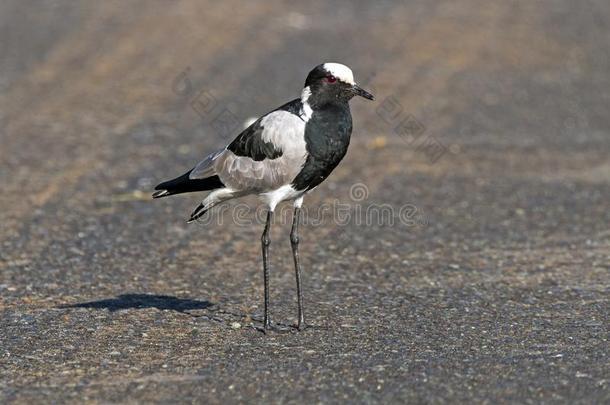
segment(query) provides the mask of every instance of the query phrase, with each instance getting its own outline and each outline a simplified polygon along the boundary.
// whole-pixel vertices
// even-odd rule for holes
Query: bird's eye
[[[336,77],[332,75],[329,75],[325,77],[325,80],[329,83],[335,83],[337,81]]]

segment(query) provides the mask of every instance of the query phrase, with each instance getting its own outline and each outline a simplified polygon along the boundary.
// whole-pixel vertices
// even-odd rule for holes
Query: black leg
[[[295,266],[296,282],[297,289],[298,311],[298,319],[297,328],[301,331],[305,326],[303,307],[303,301],[301,285],[300,266],[299,260],[298,245],[299,245],[298,228],[300,217],[300,208],[295,206],[293,217],[292,230],[291,228],[290,238]]]
[[[269,306],[269,273],[268,254],[269,246],[271,242],[269,236],[270,226],[272,218],[273,212],[268,210],[265,228],[261,238],[262,246],[263,265],[264,275],[264,329],[266,330],[271,327],[271,323],[268,312]]]

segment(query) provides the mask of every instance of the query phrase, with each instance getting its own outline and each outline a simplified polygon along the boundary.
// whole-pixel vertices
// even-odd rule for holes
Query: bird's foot
[[[261,327],[255,328],[259,331],[265,334],[272,333],[279,333],[283,334],[292,332],[296,329],[292,326],[291,326],[279,323],[275,323],[267,322],[268,323],[264,323],[263,327]]]
[[[296,326],[294,323],[293,326],[295,328],[299,331],[302,331],[309,327],[310,326],[306,324],[305,321],[304,317],[301,311],[299,311],[297,318]]]

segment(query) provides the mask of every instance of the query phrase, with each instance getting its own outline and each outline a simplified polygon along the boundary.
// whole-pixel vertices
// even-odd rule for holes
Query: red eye
[[[327,75],[329,76],[325,76],[327,77],[325,78],[328,83],[335,83],[337,79],[332,75]]]

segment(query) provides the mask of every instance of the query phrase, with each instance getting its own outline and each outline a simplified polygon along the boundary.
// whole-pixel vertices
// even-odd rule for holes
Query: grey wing
[[[200,172],[210,175],[217,175],[226,186],[236,191],[263,192],[274,190],[293,181],[304,165],[307,154],[304,135],[305,127],[304,121],[296,115],[284,110],[278,110],[267,115],[253,124],[239,136],[224,150],[211,155],[199,165],[206,168]]]
[[[210,154],[203,160],[196,165],[194,169],[190,172],[189,177],[191,179],[202,179],[207,178],[213,176],[217,174],[214,168],[214,161],[224,153],[226,149],[223,149]]]

